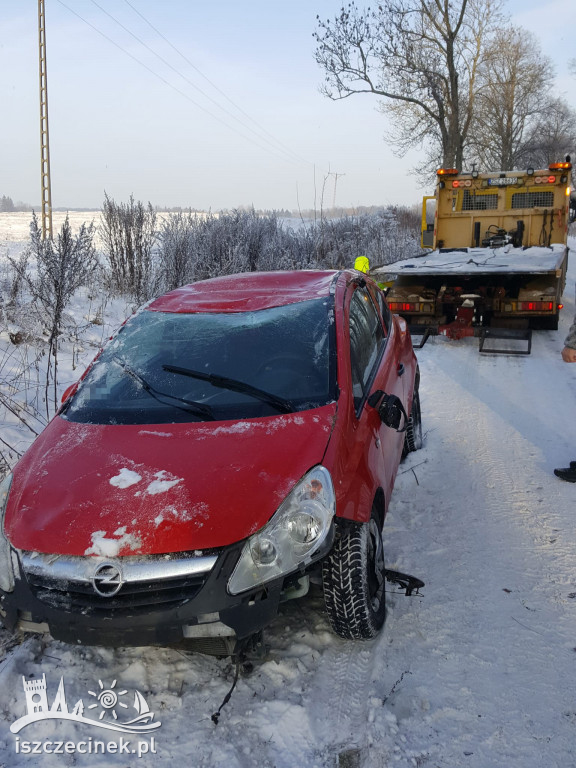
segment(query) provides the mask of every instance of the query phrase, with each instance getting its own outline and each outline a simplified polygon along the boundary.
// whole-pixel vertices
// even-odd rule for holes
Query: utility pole
[[[48,91],[46,57],[45,0],[38,0],[39,63],[40,103],[40,128],[41,150],[41,180],[42,202],[42,236],[44,240],[52,238],[52,213],[50,167],[48,115]]]

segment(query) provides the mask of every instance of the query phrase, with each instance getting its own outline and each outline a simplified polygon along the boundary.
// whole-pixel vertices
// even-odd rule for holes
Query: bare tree
[[[0,199],[0,212],[15,212],[15,206],[12,199],[10,197],[3,195]]]
[[[541,114],[533,122],[518,152],[519,165],[546,168],[550,163],[563,160],[565,155],[570,153],[573,158],[576,150],[576,111],[568,106],[561,98],[552,98],[547,99]]]
[[[342,99],[358,93],[368,93],[384,99],[382,107],[391,117],[394,127],[389,136],[400,154],[422,143],[427,145],[430,164],[462,168],[464,150],[474,113],[478,82],[478,72],[490,35],[500,21],[500,0],[391,0],[374,8],[361,11],[352,2],[332,21],[318,21],[316,59],[326,73],[324,93],[332,99]]]
[[[31,250],[36,259],[37,273],[35,277],[28,274],[22,275],[30,289],[35,300],[39,302],[46,315],[48,324],[48,359],[45,388],[47,417],[50,418],[49,391],[52,383],[53,403],[54,411],[57,407],[58,361],[58,345],[65,308],[76,291],[87,283],[98,267],[98,263],[93,244],[94,227],[83,224],[75,237],[72,232],[68,218],[64,222],[55,244],[49,239],[43,240],[35,213],[30,224],[31,237]],[[20,263],[12,261],[13,267],[17,270],[22,268]]]
[[[526,164],[533,164],[536,158],[530,159],[533,143],[543,124],[556,121],[550,95],[554,74],[551,60],[543,54],[535,36],[523,29],[508,27],[497,30],[480,68],[482,84],[478,92],[475,114],[470,134],[470,152],[484,169],[510,170]]]

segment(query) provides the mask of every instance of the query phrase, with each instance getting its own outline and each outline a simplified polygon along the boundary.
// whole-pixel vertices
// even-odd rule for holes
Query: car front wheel
[[[380,528],[374,510],[370,522],[362,524],[353,523],[336,538],[333,548],[323,564],[323,584],[325,604],[331,626],[336,633],[345,639],[369,639],[376,636],[384,624],[386,612],[385,595],[385,570],[382,537]]]

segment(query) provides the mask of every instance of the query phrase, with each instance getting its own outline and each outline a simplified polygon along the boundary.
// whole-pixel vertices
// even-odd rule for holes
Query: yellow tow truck
[[[530,354],[532,329],[557,329],[565,283],[568,257],[567,234],[576,201],[571,196],[570,177],[572,165],[568,156],[564,162],[552,163],[548,168],[486,173],[477,170],[462,174],[456,169],[438,169],[435,195],[423,198],[421,246],[426,250],[420,256],[370,270],[377,280],[395,278],[387,297],[390,309],[406,318],[413,334],[422,334],[421,347],[431,334],[442,334],[454,339],[475,335],[480,337],[480,351],[515,353],[509,349],[490,348],[489,338],[525,340],[529,348],[518,350],[516,354]]]

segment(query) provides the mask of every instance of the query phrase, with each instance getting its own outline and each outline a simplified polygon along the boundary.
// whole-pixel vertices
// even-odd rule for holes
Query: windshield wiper
[[[152,397],[163,404],[166,404],[159,398],[165,398],[177,401],[184,405],[179,405],[176,403],[169,403],[174,407],[184,411],[191,412],[207,420],[215,420],[214,414],[209,406],[190,400],[157,390],[144,379],[140,374],[135,371],[117,356],[113,356],[109,359],[120,367],[131,377],[141,385],[144,390]]]
[[[208,382],[215,387],[246,394],[264,402],[274,407],[281,412],[286,413],[290,413],[296,410],[294,404],[288,400],[238,380],[220,375],[202,372],[171,365],[162,365],[164,371],[182,375]]]

